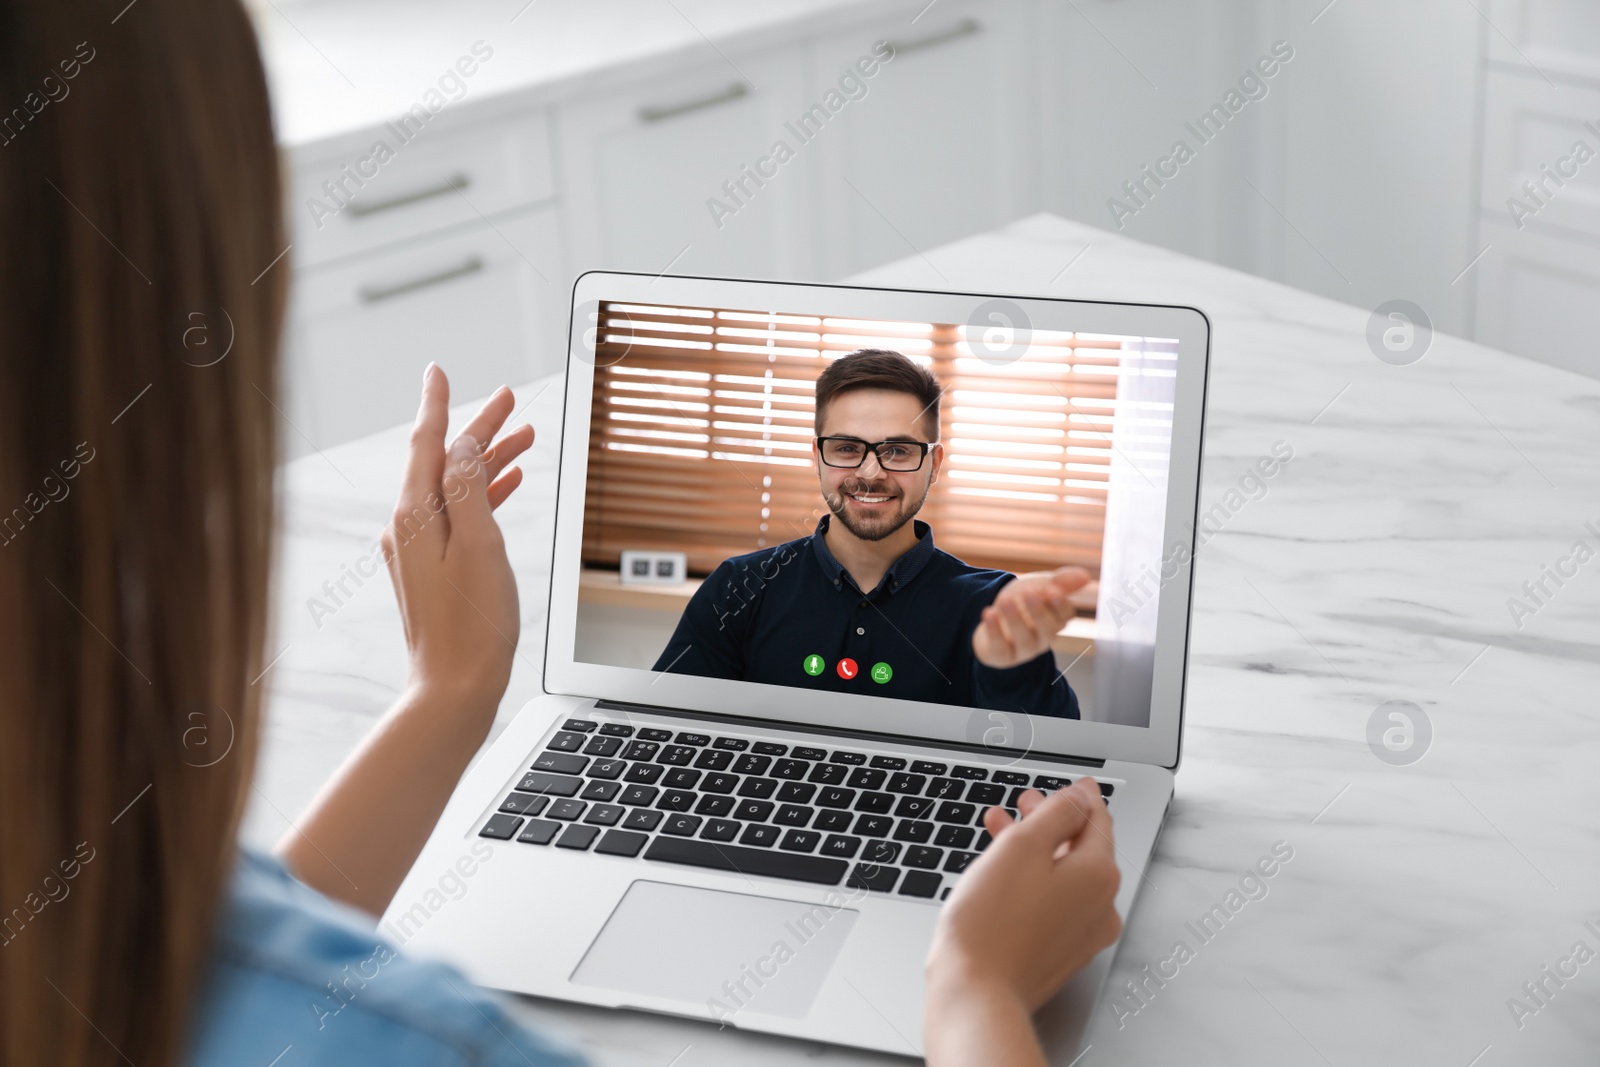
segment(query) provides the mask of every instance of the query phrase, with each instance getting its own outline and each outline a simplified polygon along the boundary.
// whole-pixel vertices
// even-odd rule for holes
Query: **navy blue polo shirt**
[[[813,535],[724,561],[697,589],[654,668],[658,671],[1005,711],[1078,719],[1078,699],[1048,651],[1020,666],[1001,670],[980,664],[970,642],[983,610],[1015,575],[1002,571],[972,567],[935,546],[930,526],[917,519],[913,525],[919,541],[891,566],[875,589],[863,593],[825,545],[830,516],[823,516]]]

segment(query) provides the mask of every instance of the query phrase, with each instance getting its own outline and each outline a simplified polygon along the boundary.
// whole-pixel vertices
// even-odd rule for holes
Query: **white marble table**
[[[1507,603],[1581,539],[1600,551],[1600,382],[1439,335],[1422,361],[1402,368],[1378,361],[1363,338],[1370,308],[1361,310],[1043,215],[872,271],[864,283],[1197,304],[1215,326],[1201,510],[1222,499],[1257,457],[1284,440],[1295,456],[1262,498],[1243,505],[1199,554],[1185,742],[1173,812],[1116,960],[1115,988],[1187,941],[1195,956],[1122,1022],[1103,1005],[1081,1064],[1479,1064],[1593,1063],[1600,1052],[1600,958],[1582,966],[1539,1005],[1522,990],[1584,943],[1600,952],[1600,723],[1600,557],[1586,563],[1533,614],[1515,620]],[[282,657],[260,683],[270,687],[267,738],[247,839],[272,841],[395,695],[403,673],[402,641],[390,590],[375,580],[316,627],[305,602],[365,550],[385,519],[398,477],[406,430],[398,428],[289,464],[277,624]],[[601,1065],[887,1062],[886,1058],[717,1031],[686,1022],[527,1001],[528,1013],[577,1037]],[[528,482],[502,511],[523,600],[523,642],[500,722],[538,690],[551,531],[553,430],[527,460]],[[1378,705],[1399,698],[1424,708],[1434,732],[1426,757],[1406,767],[1382,762],[1367,745],[1367,723]],[[1295,857],[1206,945],[1188,931],[1279,840]],[[554,428],[560,384],[534,383],[527,418]],[[1513,1019],[1510,997],[1538,1010]]]

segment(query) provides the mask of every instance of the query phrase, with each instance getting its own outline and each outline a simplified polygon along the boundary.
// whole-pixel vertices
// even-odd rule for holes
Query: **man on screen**
[[[723,561],[696,591],[654,670],[1067,718],[1079,718],[1078,698],[1054,663],[1050,640],[1075,613],[1068,596],[1090,581],[1084,569],[1070,567],[1018,577],[1003,571],[976,568],[935,547],[932,528],[916,518],[940,472],[945,453],[938,440],[940,388],[932,374],[896,351],[862,350],[840,357],[816,381],[813,457],[828,510],[810,536]]]

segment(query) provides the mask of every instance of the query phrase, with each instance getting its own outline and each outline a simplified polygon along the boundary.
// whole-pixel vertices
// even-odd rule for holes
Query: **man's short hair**
[[[815,384],[815,433],[821,434],[827,405],[836,397],[845,392],[861,389],[880,389],[910,394],[918,400],[930,431],[928,440],[937,440],[939,435],[941,386],[931,372],[899,352],[883,349],[861,349],[838,358],[822,371]]]

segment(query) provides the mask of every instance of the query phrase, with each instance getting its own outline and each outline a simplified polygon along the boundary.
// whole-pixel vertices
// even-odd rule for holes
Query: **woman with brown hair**
[[[396,515],[436,514],[415,536],[385,536],[411,660],[402,698],[314,804],[276,859],[240,851],[235,837],[257,757],[275,515],[281,388],[278,353],[287,279],[281,193],[266,85],[252,30],[236,0],[144,0],[70,4],[0,0],[0,542],[0,1064],[79,1064],[570,1063],[576,1059],[514,1023],[497,1001],[445,967],[404,959],[372,929],[488,730],[507,681],[519,623],[516,591],[493,510],[521,480],[511,462],[533,441],[531,427],[497,436],[513,402],[503,389],[447,444],[447,381],[429,367]],[[1023,823],[989,813],[996,841],[946,906],[929,969],[929,1059],[942,1062],[1041,1062],[1028,1013],[1116,933],[1109,818],[1088,787],[1022,801]],[[237,735],[223,759],[198,758],[197,744],[226,721]],[[194,349],[197,326],[223,351]]]

